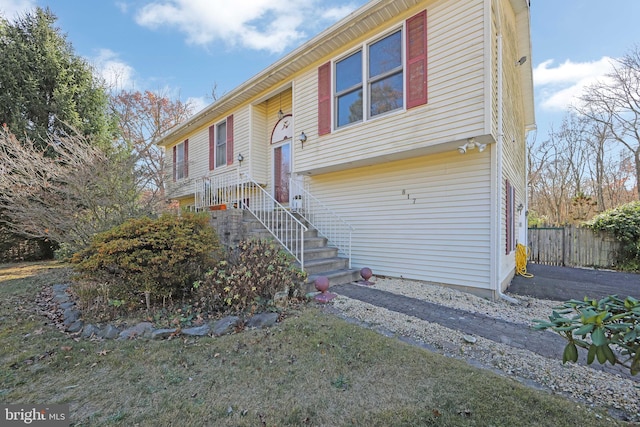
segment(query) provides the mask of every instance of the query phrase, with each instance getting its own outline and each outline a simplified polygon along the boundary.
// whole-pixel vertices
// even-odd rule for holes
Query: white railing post
[[[245,179],[241,180],[243,186],[250,185],[250,189],[245,189],[251,195],[247,198],[243,197],[239,202],[239,206],[247,210],[255,216],[258,220],[289,253],[291,253],[300,264],[300,268],[304,270],[304,236],[308,228],[301,222],[287,209],[276,200],[259,184],[246,174],[243,175]],[[250,203],[245,203],[246,198],[250,199]]]
[[[336,213],[321,202],[316,198],[300,183],[291,178],[290,181],[290,187],[295,201],[298,196],[302,198],[301,204],[302,208],[298,213],[321,235],[327,239],[329,245],[337,248],[340,253],[348,258],[349,264],[349,268],[351,268],[352,251],[352,234],[355,229]]]

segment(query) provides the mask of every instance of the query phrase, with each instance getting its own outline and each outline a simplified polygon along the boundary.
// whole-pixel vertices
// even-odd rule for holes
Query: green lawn
[[[70,403],[72,425],[211,426],[515,426],[624,425],[563,398],[528,388],[517,382],[401,342],[339,319],[318,309],[304,308],[270,330],[253,330],[218,338],[181,338],[168,341],[100,341],[74,340],[46,323],[47,319],[36,312],[35,295],[44,285],[65,282],[68,272],[63,265],[52,263],[0,265],[0,401],[7,403]]]

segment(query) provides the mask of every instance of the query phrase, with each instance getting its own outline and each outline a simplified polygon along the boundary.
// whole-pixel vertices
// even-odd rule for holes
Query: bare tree
[[[627,150],[633,154],[637,192],[638,199],[640,199],[640,171],[640,46],[637,46],[622,58],[614,61],[613,71],[607,75],[607,79],[599,82],[587,88],[581,99],[584,104],[579,109],[580,113],[592,120],[602,124],[614,140]]]
[[[72,250],[85,246],[96,232],[103,231],[141,213],[140,192],[133,178],[133,160],[128,154],[112,150],[108,152],[80,136],[63,136],[50,139],[46,147],[29,140],[20,141],[4,126],[0,131],[0,210],[3,214],[1,220],[8,229],[17,234],[29,238],[45,239],[58,243],[67,243]]]
[[[133,153],[136,173],[137,185],[145,190],[145,196],[156,204],[156,209],[160,209],[161,203],[165,202],[165,193],[166,173],[164,151],[154,143],[167,131],[186,120],[192,113],[192,106],[188,103],[184,103],[178,100],[173,101],[165,94],[148,91],[140,92],[121,91],[118,95],[112,97],[111,104],[112,110],[118,118],[122,143]]]

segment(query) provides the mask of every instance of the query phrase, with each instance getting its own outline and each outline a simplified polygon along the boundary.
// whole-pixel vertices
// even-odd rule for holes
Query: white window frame
[[[406,55],[405,51],[407,34],[406,27],[406,22],[401,25],[397,26],[374,38],[368,40],[333,61],[332,66],[332,125],[335,130],[342,129],[380,117],[406,110]],[[337,93],[337,64],[360,51],[362,55],[361,74],[361,84],[357,87],[362,87],[363,95],[362,116],[361,120],[338,126],[338,97],[357,89],[356,85]],[[370,46],[398,32],[401,32],[401,57],[400,66],[392,71],[384,73],[383,77],[377,76],[371,80],[369,77],[369,50]],[[398,73],[402,72],[402,106],[398,108],[371,116],[371,106],[370,91],[371,84],[383,79],[384,77]]]
[[[227,126],[227,122],[228,121],[224,120],[216,124],[215,131],[215,167],[216,169],[227,165],[226,152],[227,154],[227,135],[228,131]],[[224,134],[224,138],[220,138],[220,130],[223,125],[225,130]],[[223,152],[223,156],[219,155]]]
[[[176,145],[176,153],[175,166],[176,170],[175,173],[176,180],[181,180],[187,178],[185,160],[185,144],[186,143],[182,142]]]

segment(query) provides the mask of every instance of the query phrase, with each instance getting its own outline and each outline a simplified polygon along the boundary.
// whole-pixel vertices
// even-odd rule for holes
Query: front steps
[[[359,272],[355,269],[349,269],[349,263],[348,259],[338,255],[338,249],[327,246],[327,239],[318,235],[317,230],[313,229],[309,229],[304,235],[304,269],[308,276],[307,281],[302,290],[304,293],[315,291],[314,281],[319,276],[326,276],[329,280],[330,286],[342,284],[350,283],[359,279]],[[247,211],[245,211],[243,221],[247,234],[254,238],[258,239],[273,238],[273,235],[252,215]]]

